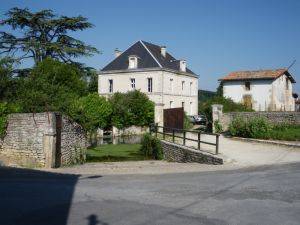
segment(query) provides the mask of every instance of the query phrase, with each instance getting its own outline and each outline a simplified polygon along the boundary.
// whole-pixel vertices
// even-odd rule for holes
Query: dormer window
[[[251,82],[247,81],[245,83],[245,89],[248,91],[250,91],[250,83]]]
[[[129,63],[128,66],[129,69],[136,69],[138,66],[138,57],[135,55],[130,55],[128,58]]]

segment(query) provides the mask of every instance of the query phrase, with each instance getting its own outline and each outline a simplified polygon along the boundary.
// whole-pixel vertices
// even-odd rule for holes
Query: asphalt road
[[[0,224],[7,225],[15,224],[30,225],[50,225],[111,225],[115,224],[122,225],[175,225],[192,224],[223,225],[227,224],[234,225],[240,224],[247,225],[300,225],[300,163],[294,164],[269,166],[228,171],[205,172],[178,174],[150,175],[120,175],[108,176],[94,175],[90,176],[66,175],[30,170],[0,168]]]

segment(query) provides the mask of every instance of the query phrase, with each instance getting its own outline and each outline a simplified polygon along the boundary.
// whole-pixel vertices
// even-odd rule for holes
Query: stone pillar
[[[103,137],[104,131],[103,129],[98,128],[97,131],[97,137]]]
[[[217,104],[213,104],[212,107],[212,125],[213,133],[215,133],[215,127],[214,125],[216,121],[220,121],[222,117],[223,111],[223,105]]]
[[[112,129],[112,135],[113,137],[118,136],[119,136],[119,129],[117,127],[113,126]]]
[[[56,133],[55,129],[52,128],[54,127],[49,127],[49,128],[43,137],[43,149],[45,156],[45,168],[53,168],[55,167],[56,149]]]
[[[155,104],[155,116],[154,120],[155,124],[158,124],[159,126],[163,126],[163,108],[164,104],[158,103],[159,104]]]

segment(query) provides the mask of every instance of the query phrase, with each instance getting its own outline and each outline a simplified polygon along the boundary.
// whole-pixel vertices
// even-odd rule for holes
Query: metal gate
[[[181,108],[174,108],[164,109],[163,114],[164,121],[164,125],[165,129],[171,128],[182,129],[183,129],[184,125],[184,110],[181,106]]]

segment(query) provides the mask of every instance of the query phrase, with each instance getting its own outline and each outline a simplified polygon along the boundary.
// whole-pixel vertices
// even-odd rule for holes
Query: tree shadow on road
[[[0,167],[0,205],[1,217],[0,224],[23,225],[37,225],[41,224],[46,225],[66,225],[75,187],[79,177],[79,175],[72,175],[55,173],[29,169],[14,168],[6,167]]]

